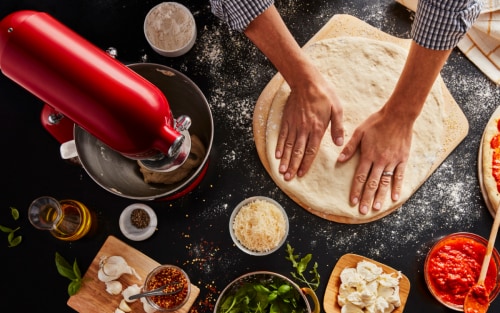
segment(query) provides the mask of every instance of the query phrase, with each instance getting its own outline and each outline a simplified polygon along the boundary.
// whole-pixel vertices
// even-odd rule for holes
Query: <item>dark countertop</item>
[[[193,49],[186,56],[170,59],[154,54],[143,37],[142,24],[147,11],[161,1],[137,0],[79,0],[67,1],[45,0],[2,0],[0,4],[0,18],[16,10],[29,9],[47,12],[102,49],[113,46],[118,49],[120,61],[136,62],[146,55],[149,62],[167,65],[184,73],[200,87],[211,105],[215,126],[215,136],[207,174],[194,191],[175,201],[149,202],[158,216],[158,230],[148,241],[132,242],[119,233],[118,218],[123,208],[136,201],[115,196],[98,186],[81,168],[63,161],[59,156],[59,144],[40,124],[40,113],[43,103],[4,76],[0,74],[0,98],[2,162],[4,168],[0,201],[0,226],[21,227],[17,233],[24,237],[21,245],[8,249],[6,234],[0,241],[0,251],[3,267],[1,283],[2,306],[12,312],[73,312],[66,304],[68,280],[57,273],[54,261],[55,251],[72,261],[76,259],[82,271],[86,270],[108,235],[114,235],[159,262],[181,265],[202,290],[192,312],[210,312],[219,292],[234,278],[249,271],[270,270],[288,275],[292,269],[285,257],[285,248],[267,257],[254,257],[243,254],[230,242],[228,220],[232,208],[244,198],[255,195],[270,196],[283,204],[290,218],[290,234],[287,241],[302,255],[312,253],[322,276],[318,295],[322,301],[328,279],[338,259],[345,253],[358,253],[401,270],[411,280],[411,289],[405,312],[450,312],[433,299],[423,281],[423,264],[427,251],[438,237],[454,232],[469,231],[488,238],[492,220],[481,195],[477,174],[477,155],[482,133],[488,119],[500,102],[500,89],[492,83],[458,50],[454,51],[442,72],[443,79],[469,120],[470,130],[466,138],[401,209],[378,221],[362,225],[346,225],[326,221],[310,214],[291,201],[272,181],[261,164],[253,144],[252,123],[253,106],[264,87],[276,72],[267,59],[240,34],[232,33],[211,14],[208,1],[181,1],[194,12],[198,30],[198,39]],[[350,14],[392,35],[408,39],[413,14],[392,0],[366,1],[345,0],[339,1],[316,0],[312,1],[277,1],[278,8],[301,46],[310,38],[335,14]],[[56,240],[47,232],[35,230],[27,220],[27,208],[32,199],[47,194],[58,199],[73,198],[81,201],[98,214],[98,233],[92,237],[69,243]],[[21,218],[14,223],[10,215],[10,207],[19,208]],[[500,299],[491,304],[490,312],[500,312]]]

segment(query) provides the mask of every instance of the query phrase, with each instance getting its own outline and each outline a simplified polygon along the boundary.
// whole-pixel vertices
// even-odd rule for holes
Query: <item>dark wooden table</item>
[[[292,269],[284,249],[265,257],[253,257],[242,253],[231,242],[228,230],[228,219],[232,208],[244,198],[256,195],[270,196],[283,204],[289,215],[291,228],[288,242],[302,255],[312,253],[319,266],[321,285],[317,292],[322,302],[328,279],[338,259],[345,253],[361,254],[401,270],[411,280],[411,289],[405,311],[410,313],[450,311],[433,299],[423,281],[423,265],[426,254],[437,238],[453,232],[466,231],[488,237],[492,220],[481,195],[477,173],[477,157],[481,136],[487,120],[500,102],[500,90],[492,83],[458,50],[454,51],[441,74],[453,96],[468,118],[470,125],[468,136],[402,208],[381,220],[363,225],[345,225],[326,221],[310,214],[291,201],[272,181],[261,164],[253,144],[252,123],[253,106],[264,87],[276,72],[266,58],[241,34],[232,32],[211,14],[208,1],[181,1],[193,11],[198,29],[198,39],[193,49],[184,56],[171,59],[159,56],[150,49],[143,35],[142,24],[147,11],[161,1],[139,0],[79,0],[67,1],[45,0],[1,0],[0,18],[16,10],[27,9],[47,12],[102,49],[115,46],[123,63],[137,62],[146,57],[149,62],[167,65],[184,73],[200,87],[210,103],[215,122],[215,137],[207,175],[193,192],[177,200],[148,203],[158,214],[158,231],[148,240],[141,242],[128,241],[120,232],[117,219],[124,208],[135,201],[112,195],[93,182],[83,169],[60,159],[58,142],[40,125],[40,113],[43,103],[4,76],[0,74],[0,100],[2,164],[0,207],[0,225],[20,228],[17,233],[23,236],[23,242],[18,247],[8,248],[7,235],[0,237],[2,311],[15,312],[73,312],[66,304],[68,280],[57,273],[53,256],[58,252],[72,262],[75,258],[82,271],[86,270],[108,235],[114,235],[159,262],[181,265],[202,290],[192,312],[211,312],[218,293],[234,278],[249,271],[270,270],[288,275]],[[392,0],[367,1],[351,0],[338,1],[312,0],[308,1],[277,1],[277,6],[300,44],[304,44],[335,14],[350,14],[392,35],[408,39],[413,14]],[[92,237],[69,243],[56,240],[49,233],[33,229],[27,218],[27,207],[34,198],[47,194],[58,199],[71,198],[82,201],[98,214],[98,233]],[[18,221],[11,219],[9,207],[17,207],[22,215]],[[490,312],[500,312],[500,299],[491,305]]]

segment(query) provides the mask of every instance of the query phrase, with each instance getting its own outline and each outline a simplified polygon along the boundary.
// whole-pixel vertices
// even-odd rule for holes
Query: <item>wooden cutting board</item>
[[[406,39],[402,39],[389,35],[350,15],[335,15],[308,42],[305,46],[309,45],[320,40],[343,36],[364,37],[394,43],[408,49],[412,40]],[[266,153],[266,130],[268,115],[274,96],[283,82],[283,78],[278,72],[270,81],[263,90],[256,103],[254,111],[253,122],[253,129],[254,139],[259,157],[263,165],[272,178],[270,167]],[[435,170],[466,136],[468,132],[469,126],[467,119],[462,111],[451,95],[445,84],[442,82],[442,89],[445,103],[444,105],[447,116],[446,124],[445,143],[443,151],[436,159],[431,168],[429,175]],[[328,220],[341,223],[356,224],[370,222],[381,218],[393,212],[399,207],[392,208],[367,220],[357,220],[352,218],[327,214],[315,210],[300,202],[295,195],[287,193],[289,197],[302,207],[313,214]],[[417,187],[414,191],[429,177],[427,176]],[[350,185],[350,181],[345,183]]]
[[[126,244],[113,236],[109,236],[95,257],[88,269],[83,278],[84,283],[76,295],[71,296],[67,303],[73,309],[81,313],[91,313],[114,312],[123,298],[121,294],[117,295],[112,295],[106,292],[106,288],[105,283],[100,281],[97,276],[99,268],[99,262],[102,256],[110,256],[117,255],[121,256],[127,261],[128,265],[134,268],[142,280],[137,279],[134,275],[123,274],[118,280],[122,283],[124,289],[129,286],[135,284],[142,286],[148,273],[160,264],[139,251]],[[181,313],[187,313],[200,293],[200,289],[191,283],[191,290],[190,297],[185,305],[180,309],[174,312]],[[128,304],[134,313],[144,312],[142,302],[138,300]]]
[[[397,272],[398,271],[384,264],[362,256],[354,254],[346,254],[339,259],[331,275],[326,288],[323,305],[325,313],[340,313],[341,309],[337,301],[340,285],[340,274],[344,268],[355,268],[358,262],[364,260],[375,264],[383,269],[384,273],[388,274]],[[410,283],[407,277],[403,273],[399,283],[399,292],[401,302],[401,306],[393,311],[392,313],[402,313],[404,310],[410,290]]]

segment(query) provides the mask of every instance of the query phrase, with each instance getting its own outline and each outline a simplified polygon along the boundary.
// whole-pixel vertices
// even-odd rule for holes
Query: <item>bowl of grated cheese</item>
[[[280,248],[286,240],[289,229],[289,224],[286,212],[280,204],[271,198],[260,196],[254,196],[244,200],[237,205],[230,216],[229,229],[232,240],[239,249],[251,255],[260,256],[271,254]]]

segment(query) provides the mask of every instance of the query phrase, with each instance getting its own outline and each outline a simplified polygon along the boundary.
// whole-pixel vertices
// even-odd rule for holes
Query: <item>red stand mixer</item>
[[[187,129],[191,126],[191,114],[202,124],[208,124],[206,128],[197,130],[209,152],[213,137],[213,124],[210,110],[203,95],[194,84],[180,73],[161,65],[147,63],[125,66],[69,29],[47,14],[33,11],[18,11],[7,16],[0,23],[0,70],[7,76],[46,103],[42,113],[42,120],[45,124],[48,119],[61,118],[47,123],[61,123],[61,127],[70,129],[76,124],[74,135],[80,161],[91,177],[104,188],[118,195],[130,198],[147,200],[178,193],[185,185],[163,187],[159,186],[143,186],[133,177],[137,161],[153,171],[163,172],[176,170],[188,158],[191,146],[190,134]],[[182,99],[177,111],[184,111],[175,119],[166,96],[170,89],[180,92],[184,88],[187,94],[173,94],[173,99]],[[88,149],[95,150],[89,154],[102,154],[103,147],[107,149],[105,160],[91,160],[95,156],[85,157]],[[133,172],[119,178],[101,178],[104,172],[121,176],[117,171],[122,171]],[[71,135],[58,134],[55,138],[61,141],[70,139]],[[199,168],[185,183],[199,175],[203,168]],[[131,186],[119,180],[134,180]],[[150,188],[160,189],[149,193]],[[144,188],[144,192],[134,190]],[[180,83],[188,86],[175,86]],[[94,167],[95,162],[101,163]]]

